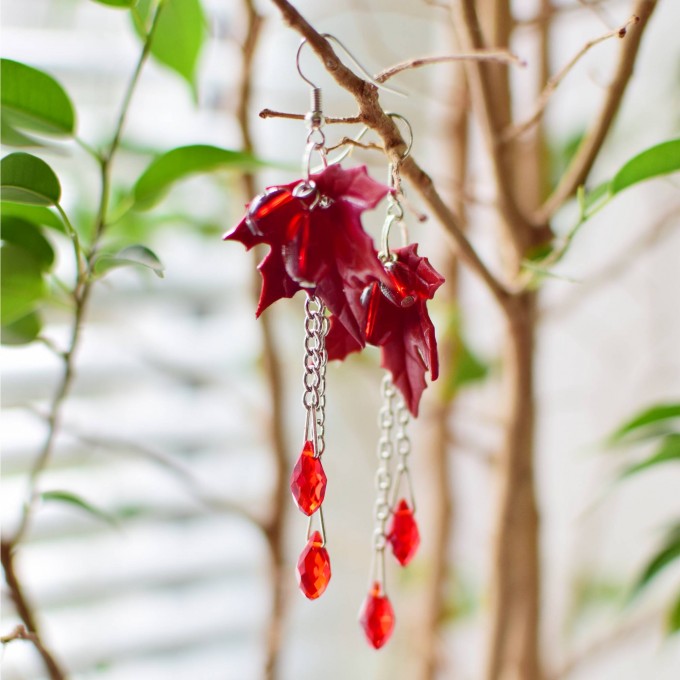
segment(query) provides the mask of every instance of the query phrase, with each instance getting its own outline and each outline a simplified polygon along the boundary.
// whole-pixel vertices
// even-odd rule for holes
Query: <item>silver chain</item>
[[[371,579],[384,583],[385,568],[384,555],[386,544],[385,526],[390,514],[390,490],[392,486],[392,477],[390,469],[390,463],[394,452],[393,431],[395,420],[394,402],[396,391],[390,378],[387,374],[383,379],[381,387],[382,402],[378,422],[380,430],[380,436],[377,449],[378,465],[375,481],[377,494],[374,511],[374,532],[373,536],[374,560],[371,572]]]
[[[307,411],[307,416],[305,426],[305,438],[310,439],[309,429],[312,425],[313,433],[312,438],[316,456],[321,456],[325,449],[324,427],[325,423],[325,398],[327,355],[325,341],[329,326],[325,304],[317,297],[309,294],[305,301],[304,375],[303,380],[304,389],[303,398],[303,404]]]
[[[411,441],[406,431],[410,419],[410,415],[402,396],[400,395],[396,408],[395,417],[397,428],[395,435],[396,452],[398,457],[398,462],[396,468],[396,477],[393,489],[393,494],[390,505],[393,509],[396,504],[402,477],[406,478],[410,500],[411,508],[415,513],[415,502],[409,468],[408,461],[411,451]]]

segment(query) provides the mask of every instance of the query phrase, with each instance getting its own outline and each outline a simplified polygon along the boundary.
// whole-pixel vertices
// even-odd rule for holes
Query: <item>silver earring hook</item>
[[[331,34],[325,33],[321,35],[328,40],[336,43],[344,52],[357,69],[365,76],[365,79],[378,88],[396,95],[403,97],[409,96],[404,92],[395,88],[389,87],[376,81],[358,60],[354,56],[344,44],[337,38]]]
[[[313,89],[319,90],[318,86],[306,77],[303,73],[301,69],[300,62],[300,58],[303,47],[307,43],[307,39],[303,38],[301,41],[296,54],[296,66],[298,73],[303,80]]]
[[[387,92],[404,97],[409,96],[404,92],[395,88],[389,87],[376,81],[340,40],[333,35],[325,32],[322,37],[329,41],[333,41],[347,56],[353,65],[362,73],[366,80],[378,88]],[[307,42],[307,38],[303,38],[298,48],[296,56],[296,68],[301,78],[314,90],[321,90],[316,85],[303,74],[300,65],[300,60],[302,49]]]
[[[398,113],[392,112],[386,112],[386,115],[394,119],[398,119],[402,121],[406,126],[409,134],[409,140],[406,149],[402,155],[400,160],[403,161],[409,156],[412,149],[414,139],[412,126],[406,117]]]

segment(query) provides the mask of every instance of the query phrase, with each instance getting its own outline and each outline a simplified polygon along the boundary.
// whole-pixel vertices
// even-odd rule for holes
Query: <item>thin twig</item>
[[[16,573],[14,563],[14,546],[11,542],[3,540],[0,545],[0,561],[2,565],[8,590],[17,612],[24,625],[16,628],[15,633],[21,628],[29,630],[23,638],[31,641],[40,655],[47,670],[51,680],[65,680],[67,676],[61,667],[53,653],[43,644],[32,608],[25,595],[20,581]]]
[[[333,151],[345,146],[350,146],[367,150],[379,151],[384,153],[383,147],[373,142],[364,143],[348,137],[343,137],[337,144],[327,147],[325,151]]]
[[[670,227],[677,226],[680,219],[680,205],[676,205],[662,215],[659,220],[637,239],[617,257],[596,272],[594,276],[586,280],[573,290],[570,294],[553,305],[542,310],[540,314],[541,320],[550,320],[556,318],[560,318],[569,313],[584,299],[588,299],[586,294],[616,279],[627,272],[632,265],[637,262],[646,250],[674,232]]]
[[[280,118],[296,120],[305,120],[306,114],[302,114],[279,112],[266,108],[259,112],[259,117],[266,119],[267,118]],[[353,117],[323,117],[324,124],[358,124],[363,122],[362,117],[355,116]]]
[[[0,644],[7,644],[16,640],[27,640],[32,642],[37,645],[39,641],[36,635],[26,630],[25,626],[18,624],[10,634],[0,637]]]
[[[411,154],[403,161],[403,155],[407,146],[395,122],[380,106],[376,87],[360,78],[344,65],[335,53],[329,42],[311,26],[297,10],[286,0],[271,0],[279,9],[288,25],[308,40],[309,45],[321,59],[326,69],[338,84],[354,96],[360,109],[359,119],[381,137],[386,153],[393,164],[399,167],[402,177],[408,179],[441,223],[449,237],[449,241],[466,265],[480,277],[501,307],[505,308],[511,295],[505,287],[491,272],[483,262],[465,235],[456,216],[443,201],[430,178],[419,166]]]
[[[404,71],[434,64],[464,61],[480,61],[495,62],[505,64],[513,64],[521,66],[526,66],[526,62],[506,50],[479,50],[460,54],[426,57],[421,57],[408,60],[387,68],[375,75],[373,79],[379,83],[383,83],[398,74]]]
[[[620,106],[628,83],[632,75],[642,36],[652,14],[657,5],[657,0],[636,0],[632,13],[640,19],[636,25],[632,27],[626,40],[622,42],[618,63],[611,83],[608,88],[599,113],[590,129],[584,137],[577,151],[555,190],[548,198],[534,216],[535,223],[543,223],[550,219],[566,200],[575,194],[578,187],[584,184],[598,155]]]
[[[639,17],[634,15],[622,26],[585,43],[577,53],[567,62],[563,68],[548,80],[538,99],[533,113],[524,121],[508,128],[503,134],[504,141],[508,141],[524,133],[536,124],[542,117],[552,95],[577,63],[595,46],[611,38],[616,37],[623,39],[627,35],[629,26],[639,22]]]

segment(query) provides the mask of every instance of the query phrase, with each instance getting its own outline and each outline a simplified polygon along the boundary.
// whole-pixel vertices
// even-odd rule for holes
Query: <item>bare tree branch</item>
[[[530,225],[520,211],[513,188],[508,146],[502,144],[501,133],[510,123],[511,110],[508,80],[492,69],[497,69],[497,65],[478,61],[466,63],[473,105],[480,123],[491,163],[496,188],[498,205],[504,224],[506,235],[515,252],[515,259],[517,263],[521,262],[527,247],[530,234],[528,230]],[[488,47],[483,35],[479,19],[476,0],[462,0],[452,4],[462,46],[465,50],[474,51],[483,50]],[[508,35],[491,36],[494,48],[503,48],[507,46]]]
[[[402,176],[410,181],[445,229],[450,242],[466,265],[482,279],[497,302],[504,308],[511,294],[505,287],[490,271],[480,258],[464,234],[458,219],[442,200],[431,179],[418,165],[411,154],[404,161],[403,156],[407,146],[394,120],[385,113],[379,102],[377,88],[372,84],[361,79],[341,62],[328,41],[315,30],[287,0],[271,0],[279,9],[289,26],[307,39],[309,45],[321,59],[326,69],[338,84],[354,96],[359,107],[359,117],[363,123],[374,130],[381,137],[386,153],[394,165],[399,167]]]
[[[374,76],[374,80],[379,83],[383,83],[394,76],[404,71],[434,64],[464,61],[486,61],[526,66],[525,62],[515,55],[505,50],[479,50],[479,51],[449,55],[414,58],[400,63],[383,70]]]
[[[269,118],[280,118],[296,120],[305,120],[305,114],[288,113],[275,111],[266,108],[259,112],[260,117],[264,119]],[[358,124],[363,122],[361,117],[356,116],[354,117],[324,117],[324,124]]]
[[[265,680],[275,680],[279,675],[279,655],[282,644],[284,621],[286,608],[284,571],[285,567],[284,532],[287,504],[288,486],[283,395],[283,379],[280,355],[270,318],[266,315],[260,318],[266,384],[269,392],[271,411],[268,431],[274,474],[274,480],[268,516],[262,527],[268,543],[270,562],[271,611],[266,632],[264,670]],[[254,152],[254,144],[250,130],[249,115],[252,104],[251,92],[253,79],[253,67],[256,50],[259,43],[263,18],[257,11],[254,0],[244,0],[247,21],[245,38],[242,45],[242,62],[237,117],[243,141],[243,151]],[[256,194],[255,175],[246,172],[243,176],[244,189],[250,198]],[[259,273],[255,273],[254,295],[259,285]],[[256,262],[260,254],[257,248],[253,253]]]
[[[552,95],[572,69],[591,48],[613,37],[624,38],[627,34],[629,26],[640,21],[637,16],[633,16],[619,28],[608,32],[586,43],[567,63],[563,68],[548,80],[538,99],[534,112],[526,120],[511,127],[503,133],[503,139],[507,141],[521,135],[535,125],[541,118]]]
[[[550,219],[566,200],[575,194],[578,187],[584,184],[604,142],[607,134],[619,109],[629,81],[632,75],[642,36],[652,14],[657,5],[657,0],[636,0],[632,13],[640,19],[630,30],[627,39],[622,43],[617,67],[611,83],[608,88],[599,113],[592,126],[580,144],[579,148],[555,190],[533,217],[536,223],[543,223]]]
[[[25,639],[31,641],[42,658],[51,680],[66,680],[67,676],[54,655],[42,642],[33,610],[24,592],[16,572],[14,562],[14,545],[9,541],[3,540],[0,545],[0,559],[5,575],[5,579],[9,593],[17,612],[25,627],[21,626],[14,630],[15,637],[10,639]],[[3,638],[3,643],[10,641]]]

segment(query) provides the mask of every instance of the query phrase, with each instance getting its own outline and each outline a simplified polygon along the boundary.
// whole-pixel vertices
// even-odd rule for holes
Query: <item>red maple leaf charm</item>
[[[360,218],[363,211],[374,207],[389,192],[389,188],[371,179],[363,166],[346,170],[337,165],[330,165],[320,173],[311,175],[309,182],[299,181],[290,184],[270,187],[248,205],[247,215],[223,239],[239,241],[249,249],[258,244],[267,244],[272,247],[258,267],[264,281],[256,316],[278,299],[291,297],[303,288],[319,296],[359,347],[364,347],[365,340],[353,308],[347,300],[346,291],[356,287],[358,280],[376,279],[384,283],[388,281],[370,237],[363,229]]]
[[[391,251],[394,259],[385,263],[384,268],[389,280],[387,284],[380,280],[361,280],[347,294],[355,316],[359,320],[365,341],[381,348],[381,366],[391,372],[394,384],[401,392],[407,406],[413,415],[417,416],[420,398],[426,386],[424,374],[429,369],[432,381],[438,377],[438,357],[434,327],[429,317],[426,305],[444,280],[430,264],[427,258],[417,256],[417,243]],[[329,359],[344,359],[348,353],[361,349],[362,345],[347,333],[343,325],[331,317],[331,326],[326,342]]]

